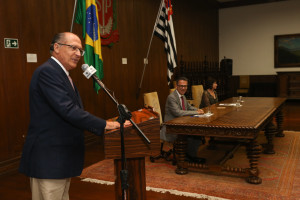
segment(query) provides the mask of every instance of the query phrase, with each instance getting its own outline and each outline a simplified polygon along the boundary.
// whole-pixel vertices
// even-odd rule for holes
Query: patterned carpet
[[[147,190],[151,190],[161,192],[168,192],[179,195],[192,196],[196,198],[219,199],[241,199],[245,200],[262,199],[266,200],[285,199],[293,200],[300,199],[300,132],[285,131],[285,137],[281,138],[274,138],[274,144],[276,153],[272,155],[261,154],[259,161],[260,176],[262,179],[262,184],[256,185],[250,184],[245,181],[245,176],[235,174],[207,173],[200,172],[192,169],[187,175],[177,175],[174,171],[176,167],[163,160],[152,163],[146,157],[146,180]],[[104,160],[84,169],[81,177],[85,181],[95,182],[103,184],[113,184],[114,178],[114,168],[112,160]],[[235,156],[224,164],[237,167],[249,167],[248,160],[245,155],[245,147],[241,146],[234,155]],[[204,145],[200,150],[201,157],[207,157],[209,163],[215,162],[223,156],[225,147],[218,146],[217,150],[207,150]],[[259,143],[266,143],[265,138],[262,133],[258,138]]]

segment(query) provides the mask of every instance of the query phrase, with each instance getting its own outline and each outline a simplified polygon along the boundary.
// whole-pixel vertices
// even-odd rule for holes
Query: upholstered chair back
[[[158,113],[160,118],[160,124],[162,124],[162,117],[160,105],[158,96],[157,92],[153,92],[149,93],[145,93],[144,96],[144,106],[146,107],[150,106],[152,107],[154,111]]]

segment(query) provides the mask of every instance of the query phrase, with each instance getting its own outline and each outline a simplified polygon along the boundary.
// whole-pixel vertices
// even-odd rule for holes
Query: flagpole
[[[161,2],[157,15],[155,23],[153,29],[150,41],[148,48],[147,54],[146,56],[146,60],[144,61],[144,65],[142,74],[138,90],[136,96],[137,100],[138,98],[139,97],[142,84],[142,83],[144,76],[145,69],[148,62],[148,58],[151,46],[154,33],[156,25],[158,21],[160,14],[162,6],[163,6],[164,0],[161,0]]]
[[[74,20],[76,9],[77,1],[79,0],[75,0],[75,2],[73,12],[72,20],[71,25],[70,32],[72,32],[73,28]]]

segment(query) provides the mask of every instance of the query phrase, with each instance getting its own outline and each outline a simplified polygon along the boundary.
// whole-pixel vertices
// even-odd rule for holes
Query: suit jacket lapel
[[[76,87],[73,81],[74,89],[73,88],[71,83],[66,73],[61,68],[57,62],[50,58],[49,60],[56,68],[60,73],[63,78],[64,83],[65,81],[66,88],[69,92],[74,103],[78,105],[79,107],[83,108],[82,102]]]
[[[77,86],[76,88],[75,83],[74,85],[75,93],[77,98],[76,98],[80,107],[83,108],[83,104],[78,90],[77,91]]]
[[[75,85],[73,81],[74,89],[72,86],[71,81],[70,83],[69,79],[66,74],[65,74],[67,82],[68,82],[68,89],[70,93],[72,96],[72,98],[74,102],[75,103],[80,107],[82,108],[83,106],[82,107],[82,102],[77,89],[76,85]]]
[[[180,106],[182,110],[182,106],[180,98],[177,92],[178,91],[175,91],[173,92],[176,98],[178,105],[180,105]],[[185,96],[184,97],[185,99]],[[186,103],[186,100],[185,101]]]

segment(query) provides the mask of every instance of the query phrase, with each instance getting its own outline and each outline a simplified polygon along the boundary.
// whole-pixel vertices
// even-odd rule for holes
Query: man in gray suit
[[[164,121],[168,121],[178,117],[190,115],[204,114],[203,110],[190,105],[187,101],[187,100],[184,94],[186,93],[188,85],[188,79],[184,77],[181,77],[177,79],[176,84],[176,90],[169,95],[166,102],[165,108],[165,112]],[[188,141],[187,158],[190,158],[190,160],[198,162],[203,162],[203,159],[199,158],[197,158],[197,154],[198,148],[202,142],[201,137],[188,137]],[[161,131],[161,138],[166,141],[170,142],[174,142],[176,140],[177,136],[178,135],[172,134],[167,134],[166,131],[166,127],[164,126]]]

